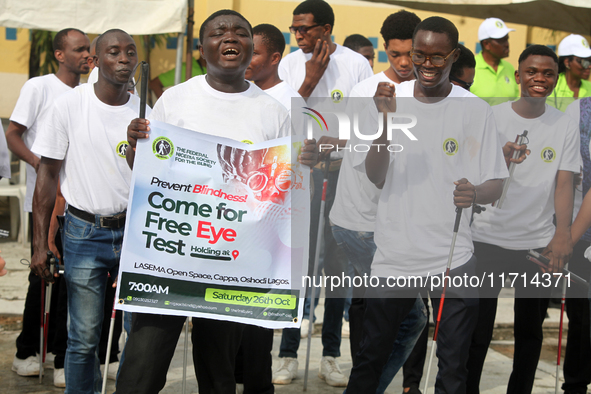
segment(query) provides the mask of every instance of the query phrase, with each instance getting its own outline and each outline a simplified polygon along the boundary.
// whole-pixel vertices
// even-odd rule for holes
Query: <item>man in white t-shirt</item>
[[[491,110],[488,104],[449,82],[450,69],[457,56],[458,32],[452,22],[440,17],[431,17],[421,22],[415,30],[411,55],[417,80],[395,85],[388,82],[380,82],[376,96],[385,98],[377,102],[379,110],[384,113],[384,125],[388,120],[387,113],[412,114],[417,117],[417,122],[410,130],[416,140],[411,140],[405,132],[393,132],[390,141],[385,131],[374,141],[365,159],[354,164],[365,165],[367,176],[376,185],[384,184],[378,205],[375,234],[377,249],[372,265],[371,275],[379,278],[379,285],[367,289],[363,339],[356,366],[352,370],[347,393],[375,392],[380,375],[390,353],[400,325],[416,301],[422,281],[398,282],[394,287],[389,279],[416,277],[426,279],[434,286],[431,296],[435,309],[439,307],[442,286],[435,280],[441,278],[446,269],[455,218],[454,206],[467,209],[474,203],[486,204],[495,201],[501,194],[501,181],[507,174]],[[465,393],[467,351],[478,314],[477,290],[466,284],[448,285],[440,324],[437,351],[439,369],[436,380],[436,392],[460,394]],[[471,233],[469,227],[469,213],[466,209],[461,216],[449,277],[454,278],[474,275]],[[404,146],[392,157],[387,150],[378,146]]]
[[[11,178],[10,159],[10,153],[7,146],[4,130],[0,122],[0,178]]]
[[[552,272],[560,273],[572,253],[571,226],[573,209],[573,173],[580,173],[581,163],[579,147],[578,123],[565,114],[546,104],[545,98],[551,94],[558,77],[558,61],[553,51],[542,45],[532,45],[524,50],[519,59],[519,66],[515,75],[517,83],[521,86],[521,98],[514,102],[507,102],[492,108],[501,140],[512,141],[526,130],[530,157],[515,169],[501,208],[492,207],[475,218],[472,227],[478,274],[493,275],[497,281],[492,287],[489,283],[481,289],[480,313],[470,349],[468,391],[472,394],[479,392],[478,386],[488,346],[492,337],[498,295],[503,285],[499,278],[503,273],[509,277],[512,273],[521,277],[514,282],[515,290],[514,325],[515,347],[513,369],[506,393],[525,394],[532,392],[536,369],[542,345],[542,324],[545,318],[552,287],[555,282]],[[525,258],[529,249],[535,249],[551,259],[549,272],[544,275],[537,265]],[[552,223],[555,214],[556,226]]]
[[[127,86],[138,60],[135,43],[129,35],[122,30],[114,29],[104,33],[98,40],[95,63],[100,69],[98,83],[84,84],[58,98],[52,108],[50,117],[34,143],[33,151],[42,156],[34,196],[35,208],[32,271],[47,280],[51,280],[45,262],[48,247],[47,235],[59,177],[61,191],[68,204],[64,227],[64,259],[66,263],[65,278],[68,290],[69,329],[65,368],[66,393],[98,393],[101,389],[101,377],[96,353],[101,331],[105,285],[109,274],[113,277],[117,276],[131,176],[131,172],[120,149],[122,144],[127,144],[125,128],[139,112],[139,97],[127,93]]]
[[[381,190],[368,179],[364,168],[354,167],[354,153],[345,149],[336,192],[335,201],[330,213],[333,235],[339,246],[345,250],[357,276],[370,275],[371,263],[375,252],[374,231],[377,207]],[[350,94],[349,108],[357,109],[374,101],[370,98],[375,96],[379,82],[387,82],[397,84],[415,79],[410,54],[414,30],[421,20],[413,13],[402,10],[388,16],[383,23],[380,31],[384,40],[384,45],[390,65],[388,69],[362,81],[353,88]],[[423,330],[427,320],[426,307],[422,299],[418,298],[415,305],[401,326],[390,358],[381,376],[378,393],[385,390],[399,369],[405,364],[404,390],[417,389],[423,369],[428,330]],[[353,288],[353,301],[349,310],[351,352],[354,366],[362,337],[363,317],[365,307],[364,288]],[[347,148],[357,149],[356,145],[362,142],[354,134],[349,141]],[[360,115],[360,124],[366,126],[368,120],[364,116],[364,110]],[[412,352],[417,355],[406,366],[405,361]],[[420,335],[423,342],[416,342]]]
[[[200,132],[247,142],[257,143],[289,135],[289,116],[286,108],[255,85],[244,80],[244,73],[252,58],[252,30],[249,22],[240,14],[231,10],[221,10],[210,15],[202,24],[199,34],[202,45],[200,50],[208,65],[208,75],[194,77],[186,82],[166,90],[156,103],[150,119],[164,122]],[[245,392],[272,393],[271,372],[271,352],[273,341],[273,330],[245,324],[202,318],[193,318],[192,340],[194,365],[200,393],[232,393],[236,391],[235,373],[237,352],[241,344],[255,340],[260,349],[242,365],[243,381]],[[185,318],[177,316],[166,316],[134,313],[131,333],[125,349],[126,354],[117,383],[117,392],[121,394],[134,393],[159,393],[166,383],[166,376]],[[132,146],[141,138],[149,138],[149,120],[136,119],[128,127],[128,138]],[[312,165],[316,163],[315,140],[306,140],[300,159],[301,164]],[[134,152],[127,158],[131,167],[133,163]]]
[[[326,1],[305,0],[294,9],[291,29],[300,49],[285,56],[279,66],[279,76],[305,98],[330,98],[330,104],[326,100],[318,107],[313,100],[307,100],[308,106],[320,111],[345,111],[343,98],[349,97],[352,88],[361,81],[373,75],[369,62],[361,55],[345,47],[333,43],[331,37],[335,18],[333,10]],[[343,294],[327,295],[322,330],[323,356],[320,365],[320,376],[331,386],[345,386],[347,379],[342,373],[336,359],[340,354],[341,332],[346,291],[338,291]],[[334,199],[341,153],[332,155],[326,199],[324,235],[324,271],[326,275],[340,275],[348,270],[346,258],[339,252],[331,232],[328,217]],[[321,193],[314,193],[311,208],[309,265],[311,277],[313,268],[318,228],[320,200]],[[284,330],[279,357],[296,359],[300,341],[295,330]],[[337,145],[338,141],[338,127],[331,125],[332,117],[328,117],[328,127],[318,139],[318,143]],[[322,190],[323,173],[319,165],[313,172],[314,190]],[[307,319],[305,307],[305,317],[302,327],[312,320]]]
[[[76,29],[64,29],[56,34],[53,42],[54,54],[59,65],[56,73],[33,78],[27,81],[21,90],[19,98],[11,116],[6,135],[8,147],[17,157],[27,162],[27,189],[24,205],[25,212],[32,212],[32,199],[40,158],[30,150],[41,128],[48,120],[49,111],[57,97],[78,85],[82,74],[88,73],[89,39],[84,33]],[[39,374],[39,365],[36,354],[39,350],[39,319],[41,308],[41,279],[32,272],[29,276],[29,286],[23,314],[23,329],[17,340],[17,353],[13,362],[12,370],[22,376],[34,376]],[[62,387],[64,354],[56,358],[54,376],[61,380],[57,384]],[[57,254],[54,243],[55,231],[50,234],[51,251]],[[52,230],[57,230],[57,223],[53,223]],[[34,238],[34,226],[30,226]],[[56,286],[54,294],[59,294]],[[66,348],[64,344],[58,348]]]

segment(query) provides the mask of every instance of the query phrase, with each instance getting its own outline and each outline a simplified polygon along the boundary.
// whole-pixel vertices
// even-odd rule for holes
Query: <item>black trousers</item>
[[[571,394],[583,394],[587,393],[587,387],[591,382],[591,358],[590,329],[589,302],[586,297],[581,297],[581,293],[576,291],[576,287],[573,285],[567,289],[566,308],[566,313],[568,317],[568,332],[563,370],[564,374],[565,382],[561,387],[565,392]],[[591,263],[584,257],[584,253],[590,242],[580,241],[574,246],[573,254],[569,263],[569,270],[585,279],[589,278],[591,273]]]
[[[469,371],[467,390],[467,394],[474,394],[479,393],[479,384],[487,351],[492,337],[497,306],[497,298],[501,288],[501,283],[498,275],[504,273],[514,273],[525,274],[528,281],[541,272],[535,264],[526,259],[527,250],[509,250],[493,245],[475,242],[475,254],[477,258],[477,275],[481,277],[485,273],[494,275],[495,281],[493,287],[485,286],[480,290],[481,298],[477,325],[473,335],[469,353],[468,367]],[[515,280],[514,330],[515,344],[514,349],[513,368],[507,388],[507,394],[524,394],[531,393],[541,350],[543,337],[542,325],[545,318],[551,292],[551,288],[537,287],[528,282],[524,283],[523,278],[519,277]]]
[[[422,378],[427,350],[427,346],[429,339],[428,335],[429,333],[429,324],[427,324],[423,330],[407,360],[403,366],[403,387],[408,388],[414,386],[418,388]],[[428,298],[423,298],[427,312],[428,317],[429,315]]]
[[[192,334],[194,366],[200,394],[236,394],[235,370],[236,360],[241,343],[245,345],[244,352],[249,358],[242,363],[245,393],[273,393],[274,389],[271,380],[271,352],[273,340],[273,331],[255,326],[209,319],[193,318],[193,327]],[[144,394],[161,392],[166,382],[166,376],[186,317],[133,313],[131,332],[126,345],[125,356],[117,382],[117,392],[121,394],[140,393]]]
[[[401,323],[406,317],[416,301],[418,290],[398,290],[387,289],[387,282],[381,280],[379,287],[367,289],[366,308],[363,327],[363,336],[360,352],[357,356],[356,364],[353,368],[347,388],[347,394],[364,393],[372,393],[376,391],[382,370],[388,359]],[[437,343],[438,371],[435,387],[435,393],[462,394],[466,392],[467,362],[471,336],[475,326],[478,313],[478,289],[468,287],[448,287],[440,325]],[[474,275],[474,258],[467,263],[450,272],[450,277],[469,275]],[[439,288],[430,293],[434,310],[438,310],[442,288]]]

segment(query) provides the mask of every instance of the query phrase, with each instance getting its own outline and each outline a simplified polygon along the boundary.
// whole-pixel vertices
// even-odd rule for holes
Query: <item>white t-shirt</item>
[[[575,187],[574,195],[573,216],[573,223],[582,205],[583,199],[583,186],[582,182],[579,186]],[[580,104],[579,100],[575,100],[573,103],[569,104],[565,111],[565,112],[577,125],[580,121]],[[583,156],[584,148],[581,144],[581,161],[583,162]],[[586,150],[591,151],[591,146],[588,145]],[[582,143],[583,138],[581,135],[580,143]],[[580,132],[580,125],[579,130]],[[586,158],[589,159],[589,157]]]
[[[366,58],[348,48],[336,44],[336,50],[330,56],[330,60],[326,69],[310,97],[331,97],[336,101],[349,96],[350,91],[356,84],[373,75],[370,65]],[[312,58],[312,53],[306,54],[300,49],[289,54],[282,59],[279,66],[279,74],[280,78],[292,86],[295,90],[299,90],[306,76],[306,70],[305,63]]]
[[[502,144],[515,141],[515,137],[527,129],[528,147],[532,152],[524,162],[516,166],[502,208],[488,207],[486,211],[475,217],[472,227],[474,240],[514,250],[546,247],[556,231],[553,222],[555,181],[558,170],[579,172],[581,167],[578,122],[574,122],[570,117],[546,104],[544,115],[534,119],[527,119],[520,116],[514,111],[510,101],[493,107],[493,111]]]
[[[256,143],[278,138],[288,136],[290,123],[287,109],[252,83],[246,91],[239,93],[225,93],[214,89],[207,83],[205,75],[196,76],[185,82],[167,89],[156,103],[149,118],[155,120],[207,134],[228,138],[248,143]]]
[[[286,107],[291,118],[292,126],[292,135],[303,135],[305,132],[303,118],[299,117],[295,118],[291,117],[292,104],[295,106],[296,110],[300,110],[306,106],[306,102],[297,91],[284,81],[283,81],[278,84],[263,91],[278,101]]]
[[[99,69],[98,67],[94,67],[91,71],[88,77],[87,83],[89,84],[93,84],[97,82],[98,82]]]
[[[10,120],[28,128],[23,135],[23,141],[30,150],[41,126],[47,123],[49,111],[56,98],[62,94],[71,90],[72,88],[64,83],[54,74],[47,75],[33,78],[28,80],[23,86],[15,107],[10,118]],[[32,212],[32,201],[36,180],[36,172],[34,168],[27,164],[27,190],[23,209],[27,212]]]
[[[2,124],[0,122],[0,177],[5,178],[11,178],[10,159],[10,153],[8,149],[6,140]]]
[[[348,230],[357,231],[373,232],[375,228],[375,223],[378,200],[381,192],[367,177],[364,165],[354,167],[354,152],[345,151],[339,174],[335,199],[329,217],[333,223]],[[362,81],[353,88],[350,94],[351,98],[369,98],[374,96],[380,82],[394,82],[386,76],[383,71]],[[353,132],[346,146],[351,147],[361,143],[370,145],[373,141],[360,141]],[[350,102],[354,106],[361,105],[362,101]],[[364,120],[360,124],[366,124]]]
[[[50,121],[40,132],[33,146],[33,151],[42,156],[63,161],[60,173],[61,192],[68,204],[92,214],[109,215],[124,211],[127,207],[131,176],[131,171],[123,154],[127,145],[127,127],[132,119],[137,118],[139,113],[140,99],[134,95],[130,95],[127,103],[120,106],[109,106],[98,99],[91,84],[83,84],[57,99],[52,109]]]
[[[491,108],[487,103],[454,84],[448,97],[436,103],[426,104],[414,99],[414,80],[397,85],[397,102],[397,113],[417,115],[417,124],[409,130],[418,140],[413,142],[402,132],[393,132],[391,143],[403,145],[403,151],[394,154],[378,204],[375,238],[377,249],[372,265],[372,275],[383,277],[391,275],[438,275],[445,271],[456,215],[453,200],[454,182],[464,177],[476,186],[488,180],[503,178],[508,176]],[[455,247],[451,269],[456,268],[468,262],[474,251],[469,223],[470,209],[464,209]]]

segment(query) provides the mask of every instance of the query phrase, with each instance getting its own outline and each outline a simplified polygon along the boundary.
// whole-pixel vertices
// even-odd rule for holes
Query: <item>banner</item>
[[[257,325],[269,328],[298,328],[302,315],[304,291],[301,278],[307,271],[310,189],[310,170],[296,162],[304,139],[288,137],[251,145],[200,133],[153,121],[149,139],[138,141],[117,287],[118,309],[133,312],[202,317]]]

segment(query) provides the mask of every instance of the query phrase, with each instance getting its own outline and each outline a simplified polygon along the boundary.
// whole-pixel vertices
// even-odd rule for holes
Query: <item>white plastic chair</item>
[[[11,234],[14,234],[18,228],[18,223],[16,219],[18,217],[20,221],[20,230],[18,238],[18,241],[26,244],[28,240],[28,213],[24,211],[24,204],[26,193],[26,163],[19,159],[19,172],[12,172],[12,179],[15,179],[18,173],[18,182],[14,184],[10,183],[10,180],[6,178],[0,179],[0,196],[16,197],[18,200],[18,205],[11,202]]]

